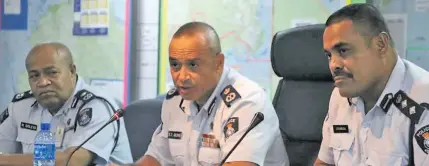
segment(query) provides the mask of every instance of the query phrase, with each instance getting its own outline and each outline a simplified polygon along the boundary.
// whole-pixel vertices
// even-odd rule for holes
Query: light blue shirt
[[[183,100],[175,89],[171,90],[163,104],[161,116],[163,122],[154,133],[146,154],[152,156],[164,166],[170,166],[172,165],[183,166],[215,165],[220,163],[221,161],[244,133],[254,117],[255,113],[259,112],[263,113],[265,118],[260,124],[250,131],[229,157],[227,162],[238,161],[246,161],[255,163],[259,165],[272,166],[288,166],[289,162],[279,129],[279,120],[268,96],[264,90],[255,83],[249,80],[241,75],[233,69],[224,68],[221,78],[217,86],[207,102],[199,110],[193,101]]]
[[[118,107],[112,98],[103,92],[85,84],[82,79],[78,79],[73,95],[55,115],[51,115],[48,110],[39,105],[34,97],[29,97],[9,104],[8,109],[8,116],[0,126],[0,152],[5,153],[33,153],[34,143],[35,136],[40,129],[41,122],[51,122],[51,131],[56,135],[56,145],[58,151],[63,151],[70,147],[74,147],[79,145],[87,138],[107,122],[113,114],[111,107],[104,101],[100,99],[94,99],[85,104],[80,110],[81,115],[78,115],[80,106],[84,103],[80,100],[77,100],[75,94],[84,89],[90,92],[94,95],[104,98],[111,103],[116,110]],[[105,165],[108,161],[120,164],[132,163],[133,162],[129,143],[123,120],[121,118],[120,123],[119,138],[115,150],[111,153],[114,146],[114,141],[118,131],[118,124],[114,122],[107,126],[85,144],[82,147],[90,151],[96,155],[95,163],[99,165]],[[88,93],[82,97],[92,97]],[[17,98],[24,96],[19,94],[14,97]]]
[[[375,106],[365,114],[363,101],[359,97],[348,99],[340,96],[337,87],[333,90],[330,101],[328,114],[323,125],[323,139],[318,157],[324,162],[341,166],[360,165],[387,166],[398,165],[407,165],[409,160],[409,153],[408,146],[410,119],[404,114],[393,103],[389,108],[383,99],[390,94],[396,94],[399,90],[403,90],[409,96],[418,103],[429,102],[429,76],[428,72],[410,62],[399,58],[382,93]],[[429,165],[429,156],[424,152],[425,148],[418,145],[414,137],[414,157],[416,165]],[[415,128],[415,133],[429,124],[429,115],[427,109],[421,117],[420,121]]]

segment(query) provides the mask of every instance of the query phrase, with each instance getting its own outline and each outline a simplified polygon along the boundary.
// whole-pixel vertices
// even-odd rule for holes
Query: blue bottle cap
[[[44,131],[49,131],[50,129],[50,123],[41,123],[41,130]]]

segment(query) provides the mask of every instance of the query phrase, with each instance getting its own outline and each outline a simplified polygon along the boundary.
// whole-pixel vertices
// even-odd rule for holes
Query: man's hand
[[[328,164],[324,162],[318,158],[317,158],[314,164],[314,166],[333,166],[335,165]]]
[[[161,164],[153,157],[148,155],[144,155],[143,157],[138,160],[135,164],[135,166],[161,166]]]

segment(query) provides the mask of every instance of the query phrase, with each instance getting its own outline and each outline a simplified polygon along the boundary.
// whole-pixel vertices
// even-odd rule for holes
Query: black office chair
[[[322,137],[322,129],[323,121],[327,113],[330,96],[333,89],[333,81],[329,69],[328,60],[323,51],[323,45],[322,37],[325,25],[319,24],[300,27],[277,32],[273,38],[271,52],[271,57],[272,67],[277,76],[281,77],[273,100],[273,104],[279,117],[283,137],[289,157],[291,165],[313,165],[319,150]]]
[[[125,109],[124,117],[124,121],[128,136],[129,142],[130,142],[131,150],[134,161],[136,161],[144,155],[151,140],[152,135],[155,130],[161,123],[161,110],[162,106],[163,98],[158,99],[151,99],[139,100],[132,103],[128,105]]]

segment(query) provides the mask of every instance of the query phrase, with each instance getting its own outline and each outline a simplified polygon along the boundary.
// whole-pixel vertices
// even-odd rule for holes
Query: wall
[[[11,1],[7,6],[0,0],[1,7],[0,24],[0,71],[0,78],[3,78],[0,82],[0,108],[5,108],[12,98],[14,94],[29,90],[28,79],[25,67],[25,59],[28,52],[34,45],[45,42],[61,42],[68,46],[72,52],[79,76],[89,84],[105,88],[119,100],[123,99],[124,88],[124,79],[127,75],[127,67],[128,35],[129,21],[127,3],[131,0],[100,0],[91,2],[106,2],[87,5],[97,8],[98,11],[94,17],[85,15],[84,5],[82,2],[80,12],[77,12],[75,4],[76,0],[46,0],[42,1],[30,0]],[[103,32],[93,27],[104,23],[108,26],[108,30]],[[90,23],[89,29],[82,30],[85,23]],[[107,31],[107,35],[103,34]]]

